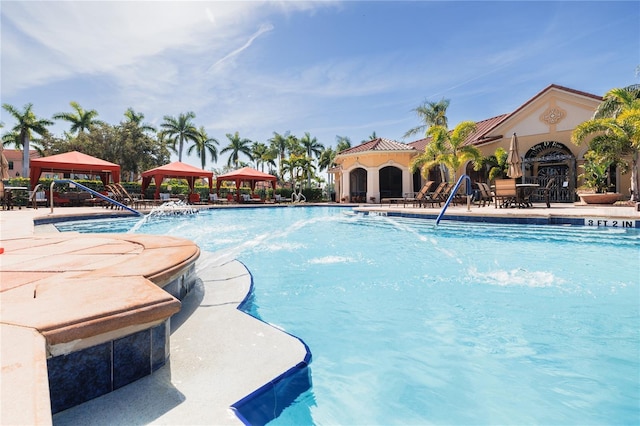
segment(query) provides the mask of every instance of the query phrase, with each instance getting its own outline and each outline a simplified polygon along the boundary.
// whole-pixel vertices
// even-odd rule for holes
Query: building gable
[[[592,118],[594,112],[603,99],[601,97],[556,85],[550,85],[510,114],[505,116],[482,134],[478,132],[472,143],[478,145],[487,143],[515,133],[519,136],[529,136],[571,131],[579,124]]]

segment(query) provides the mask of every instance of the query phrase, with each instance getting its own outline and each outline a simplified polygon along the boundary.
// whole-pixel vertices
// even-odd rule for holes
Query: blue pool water
[[[313,387],[273,421],[272,425],[337,424],[363,425],[422,424],[640,424],[640,233],[635,229],[481,224],[444,221],[436,229],[432,220],[349,215],[344,208],[323,208],[219,209],[191,216],[134,220],[109,220],[59,225],[60,229],[87,232],[134,232],[185,237],[194,241],[215,257],[234,256],[246,265],[254,277],[254,312],[265,321],[278,326],[305,341],[313,355],[311,370]]]

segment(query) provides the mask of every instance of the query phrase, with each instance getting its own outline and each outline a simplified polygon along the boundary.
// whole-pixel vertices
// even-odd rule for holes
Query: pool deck
[[[196,245],[185,240],[133,235],[121,235],[59,233],[53,225],[34,225],[34,220],[62,220],[66,218],[111,215],[114,211],[96,207],[73,208],[37,209],[26,208],[0,212],[0,246],[5,251],[0,256],[0,308],[1,354],[0,424],[243,424],[229,406],[306,358],[309,352],[300,340],[237,310],[252,286],[250,272],[237,261],[217,262],[211,254],[200,253]],[[170,358],[166,365],[153,374],[108,394],[51,416],[48,400],[48,382],[44,346],[49,335],[40,331],[47,320],[30,308],[16,307],[14,300],[24,291],[33,292],[36,288],[28,285],[53,275],[61,287],[79,273],[90,273],[97,280],[122,281],[122,273],[115,274],[107,265],[120,265],[125,257],[133,269],[154,269],[192,257],[197,250],[200,257],[195,265],[199,280],[194,291],[182,301],[182,309],[171,319]],[[511,218],[544,218],[553,217],[640,221],[638,206],[583,206],[571,204],[553,204],[549,209],[541,205],[526,209],[497,209],[492,206],[478,207],[450,206],[444,216],[465,216]],[[395,213],[406,215],[437,215],[441,208],[417,208],[394,205],[365,204],[351,206],[361,211]],[[163,314],[176,311],[175,304],[158,293],[148,296]],[[58,293],[47,300],[62,307],[69,303],[68,293]],[[171,251],[164,255],[154,256],[150,266],[145,250]],[[86,267],[88,250],[94,256],[91,267]],[[11,275],[20,264],[19,275]]]

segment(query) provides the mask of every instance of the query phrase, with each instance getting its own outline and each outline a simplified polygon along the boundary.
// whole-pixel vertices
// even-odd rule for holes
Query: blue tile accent
[[[502,216],[479,216],[445,215],[442,220],[470,222],[509,224],[544,225],[559,225],[584,226],[585,217],[524,217]],[[437,215],[400,212],[390,212],[385,213],[390,217],[400,217],[405,218],[435,220],[437,219]],[[633,228],[640,228],[640,220],[628,219],[619,219],[622,221],[631,222]],[[369,212],[364,212],[365,216]]]
[[[47,359],[51,407],[53,414],[64,410],[105,394],[112,391],[111,366],[112,342],[108,342],[76,352]]]
[[[113,386],[114,390],[126,385],[151,373],[151,330],[144,330],[113,341]]]
[[[292,403],[303,393],[311,388],[311,373],[309,367],[312,358],[311,351],[304,341],[292,335],[304,345],[306,353],[303,361],[289,370],[232,405],[237,416],[245,425],[264,425],[277,417]],[[258,315],[255,304],[254,285],[253,275],[246,266],[251,278],[250,289],[242,302],[238,305],[238,309],[262,321]]]
[[[54,414],[110,392],[150,374],[163,366],[169,357],[170,335],[169,319],[152,328],[140,331],[124,337],[65,355],[49,358],[47,362],[52,412]]]
[[[177,277],[179,278],[173,280],[169,283],[163,287],[163,290],[170,294],[172,296],[179,300],[181,300],[180,295],[180,277]]]
[[[169,343],[170,339],[169,332],[168,321],[166,321],[161,324],[151,329],[151,371],[154,372],[164,365],[169,355]]]
[[[193,289],[197,280],[197,276],[195,273],[195,264],[191,264],[188,269],[184,271],[184,273],[167,284],[162,288],[167,292],[174,297],[179,300],[183,300]]]
[[[244,424],[254,426],[260,426],[266,424],[280,415],[284,409],[294,402],[296,398],[306,391],[311,388],[311,374],[307,362],[302,362],[274,380],[255,391],[251,394],[232,405],[232,407],[238,417]]]
[[[34,218],[33,222],[35,226],[47,224],[53,224],[57,223],[74,221],[87,220],[95,220],[97,216],[93,215],[89,215],[85,216],[66,216],[46,217]],[[129,218],[134,217],[131,212],[114,213],[104,213],[100,214],[100,219],[107,218]]]

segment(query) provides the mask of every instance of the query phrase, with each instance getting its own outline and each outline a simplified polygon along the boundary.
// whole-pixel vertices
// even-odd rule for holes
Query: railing
[[[454,187],[451,191],[449,196],[443,207],[436,220],[436,227],[443,216],[447,208],[451,201],[455,196],[462,182],[462,180],[466,178],[467,183],[466,187],[467,205],[467,211],[470,211],[471,193],[471,181],[469,175],[463,174],[458,180]]]
[[[133,213],[137,216],[141,216],[142,214],[136,210],[117,201],[94,190],[72,180],[68,179],[61,179],[59,180],[54,180],[51,182],[49,195],[50,201],[50,212],[53,213],[54,205],[53,189],[55,184],[66,183],[70,183],[83,190],[112,204],[116,206],[127,210]]]

